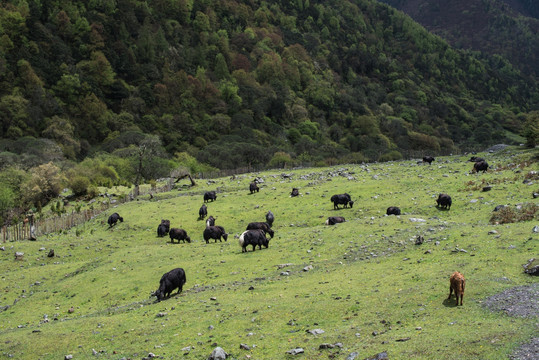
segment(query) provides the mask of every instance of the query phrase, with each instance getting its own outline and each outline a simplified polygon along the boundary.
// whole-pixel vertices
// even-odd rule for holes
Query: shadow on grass
[[[446,298],[443,300],[442,304],[446,307],[451,308],[455,308],[457,307],[455,299],[453,295],[450,299]]]
[[[436,209],[440,211],[448,211],[451,209],[446,208],[442,208],[438,206],[435,206]]]

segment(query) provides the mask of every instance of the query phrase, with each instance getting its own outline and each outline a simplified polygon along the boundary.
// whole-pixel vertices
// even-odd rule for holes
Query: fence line
[[[84,223],[94,218],[98,215],[106,211],[112,206],[135,200],[134,189],[129,194],[112,203],[110,201],[100,202],[98,207],[68,214],[35,220],[33,224],[33,234],[35,237],[62,230],[66,230]],[[0,238],[2,242],[13,241],[27,240],[31,238],[31,226],[29,222],[22,222],[17,224],[9,226],[4,226],[0,228]],[[145,192],[139,192],[138,196],[153,194],[170,191],[173,186],[173,182],[169,182],[165,185],[158,188],[151,189]]]

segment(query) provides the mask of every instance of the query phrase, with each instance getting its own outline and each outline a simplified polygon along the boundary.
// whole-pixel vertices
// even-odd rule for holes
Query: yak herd
[[[268,211],[266,215],[266,222],[250,222],[245,230],[239,237],[239,244],[242,249],[242,253],[247,252],[247,247],[252,246],[253,253],[258,245],[258,249],[268,248],[270,239],[274,237],[273,223],[275,219],[272,212]],[[159,287],[152,295],[156,296],[158,301],[168,298],[176,288],[180,294],[186,281],[185,271],[181,268],[176,268],[162,275]],[[168,234],[172,244],[175,240],[190,243],[191,239],[183,228],[170,228],[170,221],[163,219],[157,228],[157,237],[163,237]],[[215,218],[210,215],[206,221],[206,226],[203,232],[203,237],[207,244],[211,238],[222,243],[221,239],[228,240],[228,235],[223,227],[215,224]],[[455,293],[457,306],[462,304],[465,285],[465,280],[463,275],[456,270],[450,277],[450,291],[448,299]],[[353,207],[354,202],[348,193],[334,195],[330,198],[335,210],[340,210],[339,205],[343,205],[343,208]],[[208,214],[206,203],[217,199],[216,191],[206,191],[203,196],[204,202],[199,211],[199,220],[203,220]],[[436,200],[436,207],[443,210],[450,210],[452,203],[451,197],[447,194],[441,193]],[[489,164],[482,158],[473,156],[469,161],[474,162],[472,172],[487,171]],[[326,219],[325,225],[334,225],[346,221],[343,216],[331,216]],[[118,221],[123,222],[123,218],[117,213],[113,213],[108,219],[109,228],[113,227]],[[394,206],[389,206],[386,211],[386,215],[401,215],[401,208]],[[256,181],[249,183],[250,194],[261,191]],[[424,156],[421,162],[430,164],[436,159],[430,156]],[[297,197],[300,191],[294,187],[290,196]]]

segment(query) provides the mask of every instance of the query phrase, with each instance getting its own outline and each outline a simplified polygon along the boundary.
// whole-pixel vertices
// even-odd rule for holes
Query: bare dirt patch
[[[512,288],[500,293],[487,298],[483,305],[492,311],[504,311],[507,315],[527,318],[532,317],[539,317],[539,282],[528,286],[520,286]],[[510,357],[510,359],[519,360],[533,360],[539,358],[539,338],[535,337],[530,342],[520,346]]]

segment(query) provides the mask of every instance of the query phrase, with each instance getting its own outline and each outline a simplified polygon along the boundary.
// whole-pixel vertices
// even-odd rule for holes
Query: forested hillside
[[[457,0],[453,1],[435,0],[380,0],[405,12],[432,32],[447,40],[452,45],[458,48],[470,49],[492,55],[500,55],[508,59],[517,68],[521,70],[524,76],[529,76],[537,79],[539,75],[539,2],[531,0]]]
[[[67,180],[67,186],[77,193],[85,193],[90,185],[134,184],[165,176],[181,164],[193,172],[209,168],[231,169],[243,166],[259,167],[391,160],[428,153],[433,155],[480,148],[493,143],[523,141],[518,135],[526,135],[533,145],[539,131],[536,124],[539,99],[537,82],[523,75],[500,56],[488,57],[455,49],[392,7],[370,0],[297,1],[125,0],[55,1],[21,0],[0,3],[0,165],[4,170],[0,182],[14,193],[0,194],[0,208],[16,205],[46,203],[63,186],[40,180],[40,175]],[[28,172],[33,167],[49,162],[42,168]]]

